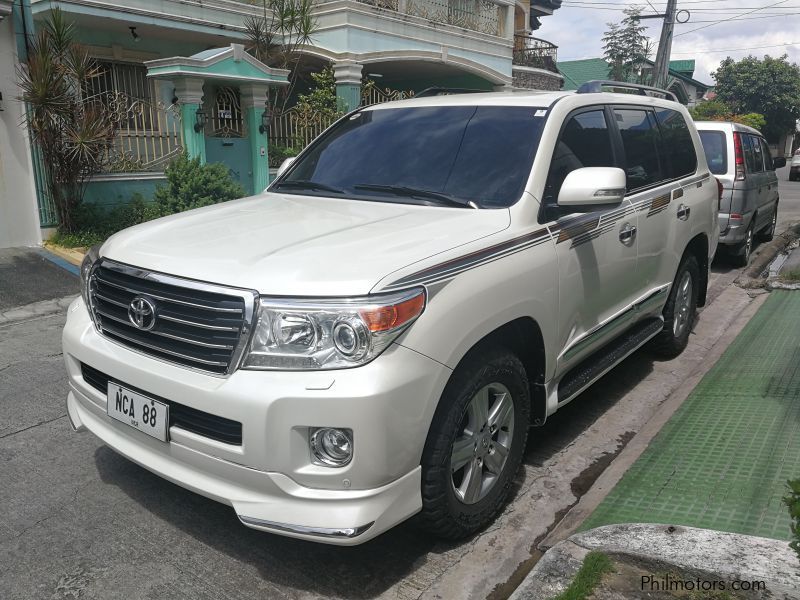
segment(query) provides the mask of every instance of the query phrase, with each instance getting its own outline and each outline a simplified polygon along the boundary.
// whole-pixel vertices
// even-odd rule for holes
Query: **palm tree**
[[[72,233],[76,227],[76,210],[81,203],[89,177],[101,170],[108,158],[115,131],[114,121],[99,100],[87,97],[90,81],[103,73],[89,55],[87,49],[74,41],[74,26],[65,20],[60,10],[55,8],[42,29],[30,45],[27,59],[18,69],[19,84],[23,94],[18,98],[28,104],[27,121],[33,141],[41,151],[47,190],[55,205],[60,230]]]

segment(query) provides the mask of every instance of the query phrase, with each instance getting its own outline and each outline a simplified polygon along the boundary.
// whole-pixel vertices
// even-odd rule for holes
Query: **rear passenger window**
[[[656,116],[661,130],[663,154],[666,160],[667,179],[676,179],[695,173],[697,166],[697,158],[693,140],[686,122],[682,114],[676,110],[656,108]]]
[[[774,170],[772,159],[771,152],[767,143],[763,138],[759,138],[761,145],[764,158],[764,162],[765,170],[770,171]]]
[[[611,138],[603,109],[598,109],[580,113],[571,117],[566,123],[555,148],[544,193],[544,201],[549,204],[556,204],[561,187],[567,175],[574,170],[583,167],[615,167]]]
[[[748,173],[757,173],[763,171],[763,160],[760,155],[760,151],[757,159],[754,147],[753,146],[753,136],[745,134],[740,134],[742,141],[746,164]]]
[[[757,136],[748,135],[753,153],[753,163],[754,167],[750,172],[764,172],[764,158],[760,140]]]
[[[620,132],[625,153],[625,159],[628,191],[634,190],[649,186],[664,179],[661,172],[658,153],[659,131],[650,112],[645,110],[627,109],[615,109],[614,112]]]

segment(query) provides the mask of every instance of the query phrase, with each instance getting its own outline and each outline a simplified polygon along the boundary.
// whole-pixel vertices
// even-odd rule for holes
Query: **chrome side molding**
[[[335,528],[313,527],[280,523],[260,519],[241,515],[236,515],[243,524],[253,527],[283,532],[326,538],[353,538],[357,537],[365,532],[374,525],[374,521],[362,526],[350,528]]]

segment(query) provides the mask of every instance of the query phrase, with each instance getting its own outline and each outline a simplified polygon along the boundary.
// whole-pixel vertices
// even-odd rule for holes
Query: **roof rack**
[[[615,81],[607,80],[594,80],[583,83],[577,90],[577,94],[594,93],[602,92],[604,87],[627,89],[636,90],[640,96],[651,96],[656,93],[668,100],[678,102],[677,97],[672,92],[658,88],[639,84]]]
[[[414,98],[429,97],[447,95],[470,93],[485,93],[486,90],[473,89],[467,88],[452,88],[437,86],[431,86],[417,93],[413,96]]]

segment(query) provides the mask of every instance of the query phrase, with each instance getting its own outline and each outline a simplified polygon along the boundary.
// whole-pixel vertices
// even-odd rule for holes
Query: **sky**
[[[689,11],[688,23],[675,25],[671,59],[696,59],[695,79],[713,85],[711,74],[723,59],[730,56],[737,60],[749,55],[761,57],[766,54],[777,57],[787,53],[790,61],[800,64],[800,0],[678,0],[677,7],[679,11]],[[558,61],[600,57],[603,53],[601,40],[609,22],[620,22],[624,17],[622,9],[631,6],[643,7],[642,15],[664,13],[667,0],[643,0],[639,2],[625,2],[621,0],[564,0],[562,6],[551,16],[541,18],[542,26],[533,35],[558,45]],[[649,19],[642,22],[649,26],[646,34],[657,44],[663,19]],[[681,12],[678,21],[685,21],[688,15]]]

